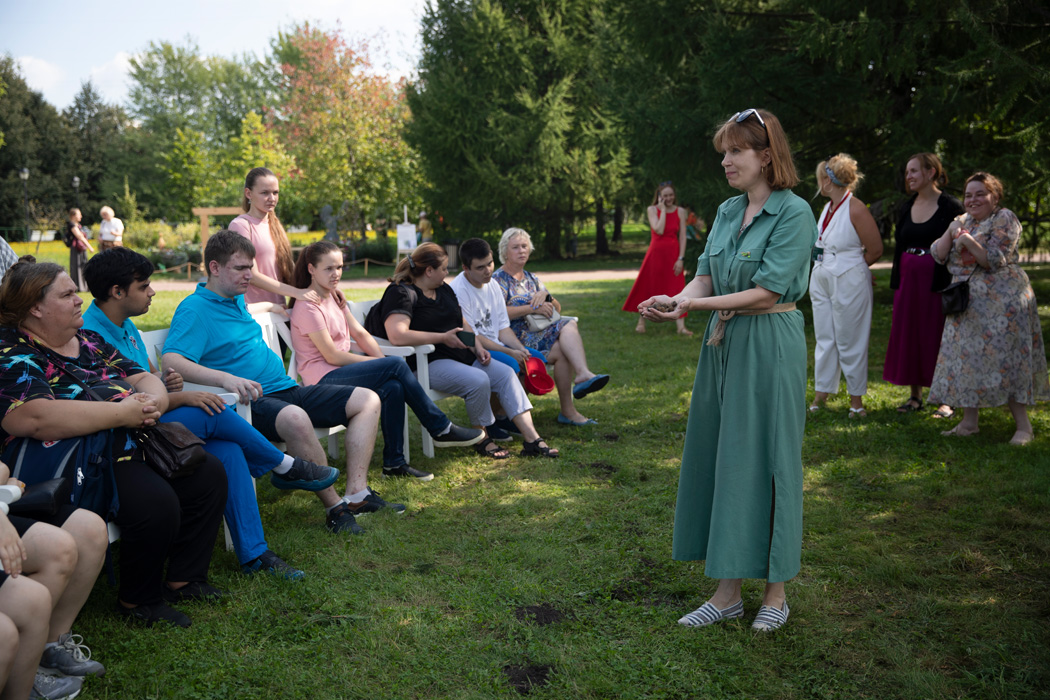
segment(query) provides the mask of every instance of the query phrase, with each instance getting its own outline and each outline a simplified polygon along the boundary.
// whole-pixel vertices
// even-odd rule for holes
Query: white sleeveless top
[[[819,235],[816,246],[823,249],[823,260],[814,263],[825,271],[836,277],[858,265],[865,264],[863,247],[850,217],[850,200],[852,193],[847,193],[841,204],[834,213],[826,228]],[[832,204],[829,199],[817,220],[818,232]]]

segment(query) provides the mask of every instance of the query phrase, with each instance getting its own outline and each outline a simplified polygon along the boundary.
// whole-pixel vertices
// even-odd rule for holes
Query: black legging
[[[209,453],[208,459],[190,476],[166,480],[143,462],[120,462],[113,465],[119,501],[119,511],[114,521],[121,529],[119,548],[119,598],[126,603],[151,605],[161,601],[164,581],[205,581],[227,495],[227,481],[223,464]],[[168,563],[166,578],[163,571],[166,559]]]

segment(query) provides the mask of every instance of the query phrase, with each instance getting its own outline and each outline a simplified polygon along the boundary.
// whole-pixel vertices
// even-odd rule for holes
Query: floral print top
[[[79,355],[75,357],[66,357],[50,351],[28,334],[12,327],[0,327],[0,416],[4,416],[32,399],[89,401],[93,400],[75,380],[56,363],[64,360],[62,367],[71,372],[106,401],[119,401],[134,393],[134,389],[125,378],[144,372],[142,368],[122,355],[96,332],[82,329],[76,333],[81,345]],[[121,428],[114,431],[114,458],[118,461],[140,458],[137,444],[131,439],[126,429]],[[0,424],[0,439],[4,448],[16,438],[5,432]]]

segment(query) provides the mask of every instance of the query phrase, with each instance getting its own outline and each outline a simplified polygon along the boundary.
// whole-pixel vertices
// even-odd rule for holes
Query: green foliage
[[[127,222],[124,237],[124,244],[129,247],[138,250],[154,249],[159,247],[162,239],[165,247],[177,247],[182,245],[196,243],[198,248],[200,243],[200,227],[199,222],[180,224],[173,226],[160,221],[139,221],[133,225]]]
[[[423,156],[423,166],[431,185],[431,199],[455,237],[467,238],[494,226],[526,225],[541,233],[547,255],[560,255],[560,237],[588,201],[617,192],[627,166],[627,147],[620,136],[616,118],[605,108],[594,86],[601,74],[589,71],[602,24],[601,3],[568,0],[552,4],[528,0],[514,2],[441,0],[428,6],[423,19],[423,48],[418,81],[409,87],[408,96],[413,118],[405,135]]]

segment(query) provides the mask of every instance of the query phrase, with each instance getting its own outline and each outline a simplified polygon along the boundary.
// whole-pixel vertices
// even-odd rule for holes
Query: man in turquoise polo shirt
[[[238,558],[245,573],[264,571],[292,579],[304,578],[303,572],[288,565],[269,549],[265,539],[252,478],[271,472],[277,473],[282,487],[318,490],[329,487],[338,475],[336,470],[296,459],[279,451],[256,430],[233,411],[228,411],[217,395],[205,392],[183,391],[183,379],[177,372],[169,369],[162,377],[169,392],[169,411],[160,420],[180,422],[205,441],[205,448],[223,463],[229,482],[228,497],[224,514]],[[131,317],[146,314],[155,293],[150,285],[153,265],[147,258],[125,247],[115,247],[94,256],[85,267],[84,276],[95,301],[83,312],[84,328],[95,331],[127,357],[146,369],[159,375],[150,359],[150,353]]]
[[[248,239],[226,229],[209,238],[204,255],[209,278],[181,303],[175,312],[161,360],[165,368],[171,367],[191,382],[221,387],[238,395],[241,401],[252,405],[252,424],[268,439],[285,441],[291,453],[319,464],[326,464],[326,457],[313,428],[346,425],[345,444],[347,479],[345,497],[339,498],[331,487],[317,493],[326,510],[326,527],[333,532],[362,532],[354,517],[388,507],[401,514],[406,506],[387,502],[367,486],[367,470],[374,448],[381,406],[377,393],[362,387],[339,385],[316,385],[303,387],[287,376],[282,359],[268,348],[260,328],[249,312],[243,297],[252,275],[256,249]]]

